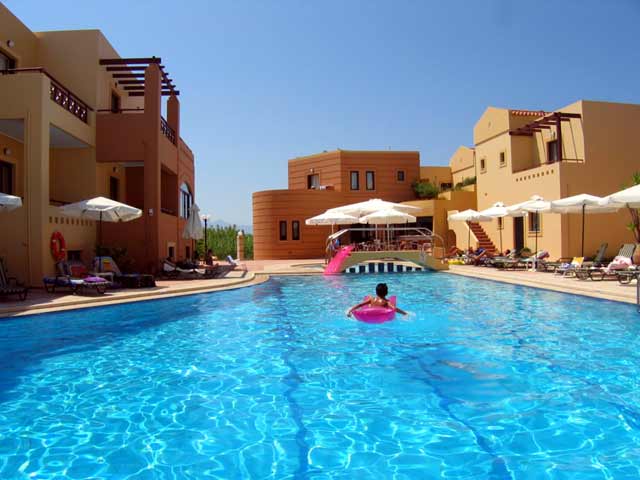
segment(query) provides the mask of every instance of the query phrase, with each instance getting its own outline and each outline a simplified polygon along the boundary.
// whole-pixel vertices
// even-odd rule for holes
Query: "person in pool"
[[[408,313],[394,305],[386,299],[388,292],[388,288],[387,284],[383,283],[379,283],[376,287],[376,297],[370,296],[364,301],[350,308],[347,314],[348,316],[352,316],[353,311],[364,306],[368,305],[378,307],[389,308],[393,308],[397,312],[403,315],[407,315]]]

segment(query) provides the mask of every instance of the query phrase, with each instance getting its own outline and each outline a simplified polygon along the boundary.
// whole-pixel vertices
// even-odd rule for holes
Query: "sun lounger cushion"
[[[629,268],[632,264],[632,260],[629,258],[621,256],[616,256],[610,264],[606,268],[607,271],[620,270],[624,270]]]
[[[107,280],[101,277],[93,276],[83,277],[84,282],[89,283],[109,283]]]

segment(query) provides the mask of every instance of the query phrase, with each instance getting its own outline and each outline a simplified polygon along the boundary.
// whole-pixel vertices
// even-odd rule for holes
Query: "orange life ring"
[[[50,245],[52,255],[54,259],[58,262],[64,260],[66,256],[66,242],[62,234],[58,231],[54,231],[51,236],[51,240]]]

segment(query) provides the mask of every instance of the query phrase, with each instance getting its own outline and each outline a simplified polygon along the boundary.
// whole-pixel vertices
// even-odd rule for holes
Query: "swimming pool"
[[[639,346],[640,320],[633,306],[442,274],[409,274],[348,277],[279,277],[254,288],[0,321],[0,478],[397,478],[571,478],[636,478],[640,476]],[[364,324],[344,317],[345,308],[373,290],[377,281],[386,281],[402,306],[416,315],[381,325]]]

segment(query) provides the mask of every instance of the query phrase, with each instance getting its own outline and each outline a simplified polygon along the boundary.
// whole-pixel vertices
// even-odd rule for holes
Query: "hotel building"
[[[169,255],[178,258],[189,256],[191,243],[180,238],[194,194],[194,155],[181,137],[179,93],[159,57],[122,59],[99,30],[32,32],[0,3],[0,191],[22,197],[23,207],[8,213],[1,213],[0,256],[4,258],[11,275],[32,285],[39,285],[43,275],[54,273],[54,262],[50,252],[50,237],[54,231],[62,232],[66,240],[69,258],[89,263],[93,257],[96,237],[96,222],[66,217],[60,213],[59,206],[99,196],[104,196],[142,209],[143,216],[133,222],[103,225],[103,246],[127,248],[134,269],[151,273],[158,268],[160,259]],[[166,98],[166,120],[162,115],[162,98]]]
[[[582,193],[604,196],[629,186],[632,175],[640,169],[640,105],[587,101],[582,100],[550,112],[488,107],[473,128],[474,147],[458,147],[447,165],[440,167],[420,167],[418,152],[356,152],[339,150],[291,160],[289,164],[289,189],[259,192],[253,194],[255,259],[282,258],[315,258],[323,256],[326,239],[331,227],[304,226],[305,219],[321,213],[329,208],[372,198],[408,203],[421,208],[416,214],[418,225],[430,228],[441,238],[445,246],[467,247],[467,238],[471,239],[472,245],[493,249],[536,248],[548,250],[553,258],[578,256],[581,252],[582,222],[580,215],[532,214],[522,218],[508,218],[475,224],[447,221],[450,213],[467,209],[484,210],[498,201],[510,205],[528,200],[535,194],[551,201]],[[623,210],[617,213],[588,215],[585,224],[585,255],[593,255],[603,241],[609,244],[608,256],[614,256],[621,244],[635,241],[627,226],[630,214]],[[437,185],[442,191],[436,199],[417,200],[410,184],[419,178]]]

